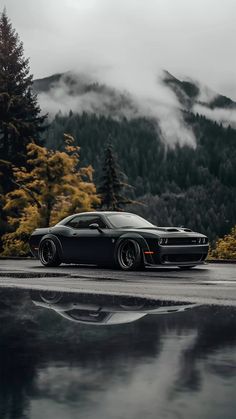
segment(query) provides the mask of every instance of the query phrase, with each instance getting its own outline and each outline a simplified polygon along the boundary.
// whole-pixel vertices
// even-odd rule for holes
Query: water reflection
[[[160,314],[159,308],[164,311],[174,307],[168,301],[165,306],[154,300],[140,299],[133,296],[122,297],[92,296],[23,291],[0,290],[0,419],[40,419],[44,416],[53,419],[102,418],[106,419],[177,418],[230,419],[235,417],[236,353],[236,310],[229,307],[209,307],[203,306],[174,313]],[[95,314],[101,312],[112,317],[118,313],[123,315],[136,314],[142,315],[137,321],[119,322],[113,327],[106,323],[90,322],[90,313]],[[87,312],[88,320],[80,317],[70,321],[66,316],[73,309]],[[95,327],[100,323],[104,327]]]
[[[138,320],[148,314],[166,314],[183,311],[198,306],[197,304],[170,301],[154,300],[145,298],[130,296],[123,296],[86,293],[82,294],[51,291],[31,291],[31,296],[33,303],[38,306],[54,310],[58,314],[67,319],[72,321],[86,324],[105,325],[110,325],[128,323]]]

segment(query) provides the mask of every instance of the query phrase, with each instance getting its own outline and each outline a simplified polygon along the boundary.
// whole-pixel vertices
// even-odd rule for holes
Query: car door
[[[96,215],[84,215],[77,216],[68,223],[68,226],[71,230],[70,236],[67,240],[66,248],[64,248],[64,253],[67,259],[80,263],[98,263],[105,262],[112,256],[111,233],[107,226],[100,216]],[[92,224],[98,224],[101,230],[88,228]]]

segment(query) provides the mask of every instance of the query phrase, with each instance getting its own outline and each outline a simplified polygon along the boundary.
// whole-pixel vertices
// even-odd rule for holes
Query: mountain
[[[116,109],[120,110],[123,106],[137,112],[137,106],[135,106],[135,101],[131,94],[127,92],[121,92],[111,87],[93,80],[87,75],[80,73],[67,72],[65,73],[58,73],[48,77],[34,80],[33,85],[34,90],[38,95],[45,94],[52,96],[62,89],[65,94],[72,97],[82,97],[92,93],[97,96],[99,100],[107,103],[107,109],[110,105],[114,114]],[[217,93],[208,87],[196,81],[190,79],[184,80],[179,79],[166,70],[164,70],[161,77],[162,82],[175,94],[181,108],[188,110],[192,110],[195,105],[200,105],[213,110],[215,109],[236,110],[236,102],[225,96]]]
[[[156,125],[167,143],[194,144],[195,142],[192,134],[183,120],[182,112],[191,112],[195,114],[202,115],[225,126],[231,126],[236,127],[236,102],[227,97],[217,93],[201,83],[190,79],[180,80],[167,71],[163,72],[151,89],[145,94],[145,85],[140,96],[138,85],[136,91],[130,92],[117,89],[104,83],[99,82],[86,74],[70,72],[60,73],[41,79],[35,80],[33,86],[37,94],[42,109],[48,113],[51,120],[59,112],[66,115],[70,110],[80,114],[84,112],[115,118],[126,118],[130,119],[140,117],[152,118],[156,120]]]
[[[54,90],[64,87],[67,93],[72,96],[82,95],[91,92],[107,95],[113,96],[116,90],[109,87],[104,84],[100,84],[91,80],[87,75],[81,74],[76,74],[72,72],[68,72],[66,73],[59,73],[42,79],[38,79],[33,82],[33,87],[37,94],[44,93],[48,93]]]
[[[156,224],[163,225],[183,225],[207,234],[212,240],[229,232],[230,228],[236,224],[236,155],[235,102],[192,80],[181,80],[164,71],[162,78],[164,92],[171,93],[171,102],[165,102],[163,96],[159,103],[153,96],[149,102],[144,98],[140,101],[133,95],[93,81],[86,76],[71,73],[59,74],[34,82],[34,88],[38,92],[41,105],[44,111],[51,108],[52,114],[50,124],[44,136],[45,145],[51,148],[64,150],[63,132],[70,133],[81,148],[80,164],[84,165],[91,164],[95,170],[94,174],[95,182],[99,184],[104,150],[108,136],[112,137],[113,145],[120,166],[125,173],[129,183],[133,186],[132,197],[144,203],[130,209],[145,216]]]
[[[66,114],[71,109],[80,113],[84,111],[87,112],[99,114],[108,114],[114,117],[121,114],[124,116],[130,114],[134,115],[137,111],[137,108],[131,96],[128,92],[121,92],[104,84],[91,80],[91,78],[84,74],[76,74],[72,72],[65,73],[60,73],[41,79],[34,80],[33,87],[38,96],[42,107],[51,114],[56,114],[59,110]]]
[[[190,80],[180,80],[173,76],[172,74],[165,70],[163,73],[163,81],[175,94],[179,101],[183,107],[190,110],[196,105],[201,105],[206,107],[210,109],[215,109],[220,108],[236,110],[236,102],[225,96],[218,94],[209,88],[210,87],[205,86],[198,82]]]

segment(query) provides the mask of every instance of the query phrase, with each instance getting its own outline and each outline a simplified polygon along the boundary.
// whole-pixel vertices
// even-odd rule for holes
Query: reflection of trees
[[[35,324],[25,312],[25,303],[24,298],[16,292],[8,298],[6,292],[0,292],[0,320],[1,324],[0,333],[0,415],[1,419],[16,419],[29,417],[27,413],[29,406],[30,395],[34,384],[34,380],[36,372],[37,358],[37,353],[32,344],[35,333]]]
[[[182,356],[179,376],[175,384],[175,387],[194,391],[199,389],[201,385],[201,377],[200,370],[197,363],[202,360],[207,362],[207,358],[219,350],[226,350],[230,348],[234,348],[236,343],[236,311],[229,307],[205,307],[198,310],[197,322],[195,322],[195,326],[197,334],[194,344],[183,352]],[[232,376],[236,373],[232,367],[216,366],[211,365],[211,370],[216,374],[226,377]]]
[[[30,395],[32,391],[36,369],[36,360],[34,355],[30,356],[31,348],[25,342],[25,337],[22,336],[23,329],[11,328],[12,335],[4,339],[4,345],[0,347],[0,356],[1,360],[0,365],[0,374],[1,378],[0,387],[0,415],[1,419],[8,418],[15,419],[27,417],[28,415],[24,413],[28,411]]]

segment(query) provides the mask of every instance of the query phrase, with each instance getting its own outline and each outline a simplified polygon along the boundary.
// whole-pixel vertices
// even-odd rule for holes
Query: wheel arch
[[[141,235],[137,233],[133,233],[129,232],[131,233],[125,233],[120,236],[116,243],[114,251],[114,261],[116,258],[117,250],[120,244],[123,240],[129,240],[127,239],[136,240],[140,246],[143,257],[144,265],[145,263],[149,264],[152,264],[153,262],[152,257],[150,254],[146,254],[143,252],[149,252],[150,250],[148,243],[145,238]]]
[[[58,237],[53,234],[49,233],[49,234],[44,235],[41,239],[39,243],[39,247],[40,245],[43,241],[43,240],[48,239],[52,239],[55,244],[57,248],[57,249],[60,259],[63,259],[63,254],[61,242]]]

